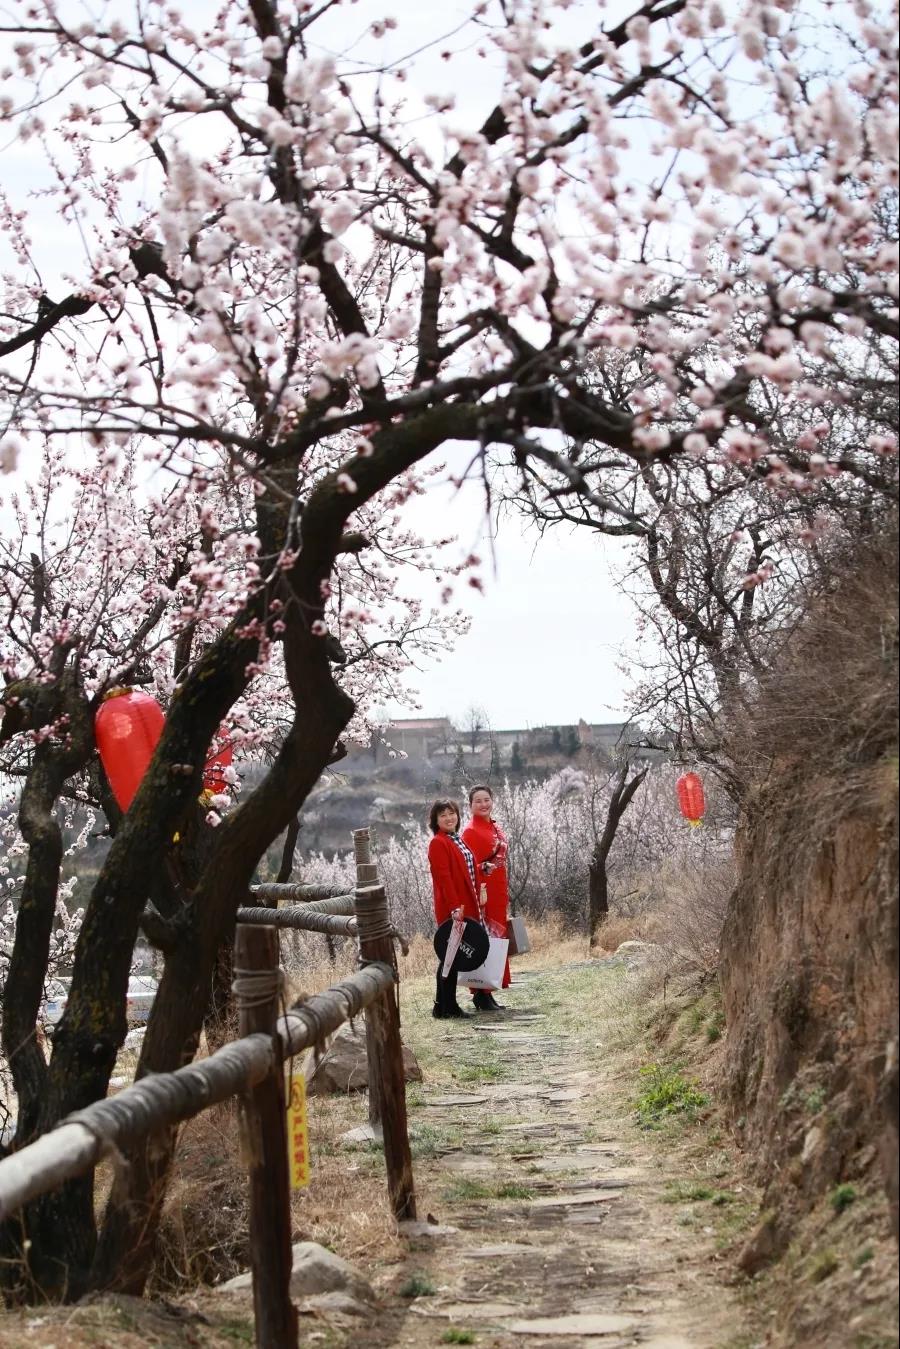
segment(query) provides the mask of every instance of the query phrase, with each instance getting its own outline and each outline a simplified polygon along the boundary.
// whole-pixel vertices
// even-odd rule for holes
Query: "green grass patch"
[[[441,1335],[441,1343],[469,1345],[476,1343],[476,1335],[471,1331],[454,1327],[450,1327]]]
[[[446,1133],[438,1127],[426,1124],[413,1126],[409,1131],[410,1149],[413,1160],[432,1159],[442,1154],[448,1148],[448,1138]]]
[[[686,1040],[702,1036],[711,1044],[721,1038],[725,1028],[725,1015],[721,1003],[721,995],[717,985],[713,985],[693,1001],[680,1014],[673,1008],[656,1008],[652,1014],[658,1018],[667,1017],[670,1023],[674,1020],[674,1037],[672,1047],[678,1044],[687,1049]],[[689,1052],[696,1052],[695,1046]]]
[[[515,1199],[528,1200],[533,1197],[533,1190],[519,1182],[502,1183],[496,1187],[495,1194],[496,1198],[501,1199]]]
[[[219,1333],[239,1344],[251,1345],[255,1344],[255,1330],[252,1323],[233,1321],[216,1322],[215,1328]]]
[[[529,1187],[518,1182],[499,1182],[489,1183],[466,1177],[459,1177],[442,1192],[445,1202],[458,1203],[510,1199],[526,1200],[533,1197],[533,1192]]]
[[[493,1198],[493,1188],[480,1181],[464,1177],[460,1177],[447,1186],[442,1193],[446,1202],[455,1203],[475,1202]]]
[[[417,1271],[410,1275],[401,1287],[399,1291],[400,1296],[411,1299],[421,1297],[433,1296],[437,1290],[431,1278],[425,1272]]]
[[[406,1103],[408,1108],[419,1108],[425,1105],[425,1094],[423,1085],[420,1083],[407,1083],[406,1088]]]
[[[471,1064],[463,1064],[453,1070],[453,1077],[460,1083],[469,1083],[501,1080],[506,1074],[505,1068],[500,1063],[475,1063]]]
[[[727,1191],[714,1189],[702,1183],[687,1181],[675,1181],[668,1185],[662,1197],[664,1203],[687,1203],[708,1202],[715,1207],[724,1207],[735,1202],[735,1196]]]
[[[854,1258],[853,1265],[853,1269],[860,1269],[871,1262],[875,1258],[875,1253],[874,1249],[871,1245],[867,1245],[860,1250]]]
[[[663,1202],[669,1203],[692,1202],[699,1202],[713,1199],[714,1191],[708,1187],[694,1182],[676,1181],[668,1185],[663,1196]]]
[[[850,1183],[843,1183],[834,1188],[829,1195],[829,1202],[833,1210],[838,1214],[842,1213],[854,1203],[859,1196],[856,1187]]]
[[[826,1102],[827,1096],[824,1088],[820,1086],[814,1088],[805,1095],[803,1102],[805,1109],[811,1114],[816,1114],[820,1113]]]
[[[644,1128],[656,1128],[667,1118],[678,1117],[687,1122],[693,1122],[697,1117],[699,1111],[708,1104],[708,1097],[698,1089],[695,1083],[687,1079],[674,1067],[667,1068],[657,1064],[651,1064],[639,1069],[644,1085],[636,1100],[635,1106],[639,1122]]]

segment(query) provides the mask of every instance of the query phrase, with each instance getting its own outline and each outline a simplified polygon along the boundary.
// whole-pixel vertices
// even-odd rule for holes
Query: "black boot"
[[[487,990],[476,990],[473,994],[473,1005],[477,1011],[492,1011],[503,1010],[502,1006],[495,1001],[491,992]]]
[[[470,1014],[461,1009],[457,1002],[457,971],[452,969],[450,975],[445,979],[438,970],[436,982],[436,996],[432,1014],[435,1019],[468,1019]]]
[[[445,997],[444,984],[440,968],[439,968],[436,979],[436,985],[435,998],[432,1015],[436,1019],[443,1019],[446,1015],[444,1008]]]

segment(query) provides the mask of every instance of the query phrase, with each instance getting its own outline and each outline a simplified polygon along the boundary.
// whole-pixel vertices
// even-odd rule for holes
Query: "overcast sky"
[[[417,690],[421,712],[391,704],[386,710],[394,715],[448,716],[459,721],[473,705],[485,709],[495,729],[576,722],[580,718],[593,722],[622,720],[627,677],[618,666],[634,637],[635,610],[613,582],[612,571],[623,566],[624,545],[584,529],[556,528],[542,537],[515,517],[504,517],[495,538],[496,570],[490,564],[482,487],[472,482],[458,491],[445,481],[435,484],[424,499],[415,503],[414,523],[426,532],[454,531],[464,554],[471,547],[482,559],[483,595],[462,584],[456,593],[473,618],[470,631],[445,658],[410,676],[409,685]]]

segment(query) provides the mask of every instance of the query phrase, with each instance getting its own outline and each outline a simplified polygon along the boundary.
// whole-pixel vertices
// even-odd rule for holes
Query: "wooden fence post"
[[[356,888],[376,884],[378,880],[377,867],[372,861],[370,832],[368,828],[360,828],[352,832],[356,870]]]
[[[403,1057],[396,993],[394,988],[368,1006],[366,1014],[370,1109],[371,1122],[374,1102],[382,1129],[389,1195],[395,1217],[400,1221],[416,1218],[416,1210],[411,1153],[409,1144]],[[356,830],[353,835],[357,867],[356,911],[361,965],[374,961],[394,965],[393,938],[384,888],[377,883],[377,871],[372,863],[367,830]]]
[[[248,1159],[250,1194],[250,1250],[257,1349],[296,1349],[298,1342],[297,1314],[289,1296],[292,1267],[291,1219],[283,1066],[280,1051],[276,1048],[271,1073],[241,1097]],[[279,953],[278,934],[274,927],[237,924],[235,948],[235,990],[241,1037],[262,1031],[275,1037],[279,998],[278,959]]]
[[[375,1040],[372,1018],[366,1013],[366,1032],[368,1075],[368,1105],[369,1123],[376,1132],[381,1129],[382,1113],[381,1097],[382,1091],[381,1075],[376,1068],[379,1050]],[[366,827],[352,831],[356,872],[356,890],[378,883],[377,866],[372,862],[370,833]],[[360,953],[362,958],[362,949],[360,944]]]

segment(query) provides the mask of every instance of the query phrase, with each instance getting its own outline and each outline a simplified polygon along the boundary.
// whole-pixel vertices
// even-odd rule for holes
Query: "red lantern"
[[[215,795],[224,793],[229,785],[225,775],[225,771],[233,762],[233,745],[227,737],[227,731],[225,727],[220,727],[217,737],[218,746],[206,761],[203,779],[203,785],[204,791]]]
[[[699,775],[693,772],[687,772],[678,779],[676,786],[680,809],[683,816],[693,828],[699,826],[705,812],[705,802],[703,785]]]
[[[105,697],[95,717],[95,737],[101,761],[115,799],[122,811],[128,811],[152,757],[164,725],[164,713],[153,697],[139,690],[123,688],[111,690]]]

